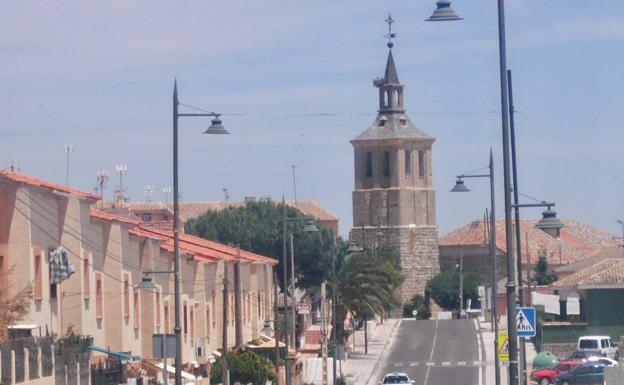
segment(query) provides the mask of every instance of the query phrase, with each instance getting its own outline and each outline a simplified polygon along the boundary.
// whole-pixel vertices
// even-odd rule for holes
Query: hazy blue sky
[[[0,13],[0,162],[19,161],[22,172],[63,183],[65,177],[64,143],[73,144],[76,149],[71,159],[70,184],[92,191],[96,173],[103,168],[113,175],[116,162],[128,164],[127,183],[132,201],[143,200],[143,185],[155,186],[155,199],[163,200],[162,187],[171,185],[171,96],[174,77],[178,77],[180,102],[226,114],[222,119],[232,136],[201,136],[210,120],[188,119],[180,121],[180,182],[184,200],[221,200],[226,186],[235,200],[248,195],[292,198],[291,164],[297,165],[298,198],[317,200],[340,216],[343,235],[351,225],[351,192],[353,188],[353,155],[349,140],[368,127],[376,114],[377,94],[371,79],[383,72],[387,53],[384,18],[392,11],[398,37],[394,50],[400,80],[406,85],[406,107],[413,122],[434,137],[434,173],[440,234],[480,217],[489,199],[487,181],[469,180],[473,194],[449,194],[456,174],[486,166],[491,145],[501,170],[496,0],[455,0],[452,5],[465,21],[452,23],[424,23],[434,8],[434,0],[211,1],[19,1],[3,2]],[[624,132],[621,121],[624,101],[624,4],[615,0],[516,0],[507,2],[508,65],[514,72],[521,192],[555,202],[561,218],[574,218],[619,235],[622,231],[614,220],[624,217]],[[540,210],[524,211],[524,217],[539,217]],[[502,200],[502,179],[497,181],[499,204]],[[117,178],[112,178],[106,193],[109,198]]]

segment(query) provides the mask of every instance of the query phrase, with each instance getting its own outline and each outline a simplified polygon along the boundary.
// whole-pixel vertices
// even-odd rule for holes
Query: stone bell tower
[[[415,294],[424,294],[427,281],[439,271],[438,240],[436,220],[436,203],[432,180],[432,145],[435,139],[416,127],[405,114],[404,101],[404,87],[399,80],[392,52],[392,40],[396,35],[391,32],[392,20],[390,16],[387,21],[390,28],[388,47],[389,51],[384,76],[376,78],[373,83],[379,90],[379,112],[371,126],[351,141],[354,151],[355,188],[352,195],[353,209],[353,226],[350,235],[352,241],[369,248],[388,246],[399,252],[404,279],[400,295],[402,303],[408,300]]]

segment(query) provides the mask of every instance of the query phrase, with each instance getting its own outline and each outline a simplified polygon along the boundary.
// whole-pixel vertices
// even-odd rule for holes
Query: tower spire
[[[392,112],[404,112],[403,101],[403,87],[400,83],[392,52],[392,49],[394,45],[393,40],[397,37],[396,33],[392,32],[392,26],[395,21],[389,13],[385,21],[388,25],[388,34],[384,35],[388,40],[387,45],[389,49],[385,71],[383,77],[379,77],[374,80],[374,86],[379,88],[379,112],[389,113]]]

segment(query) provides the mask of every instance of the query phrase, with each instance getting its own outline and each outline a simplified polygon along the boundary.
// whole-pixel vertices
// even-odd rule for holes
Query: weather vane
[[[384,37],[388,38],[388,42],[387,46],[390,48],[394,47],[393,46],[392,38],[396,38],[397,34],[392,32],[392,23],[393,25],[394,21],[392,18],[390,13],[389,12],[387,20],[386,18],[385,20],[388,25],[388,34],[384,35]]]

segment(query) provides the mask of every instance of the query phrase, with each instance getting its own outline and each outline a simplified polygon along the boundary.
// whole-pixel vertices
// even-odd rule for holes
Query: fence
[[[28,385],[47,385],[51,384],[62,385],[89,385],[89,369],[88,365],[89,357],[88,351],[83,351],[77,359],[73,359],[65,364],[58,345],[55,347],[53,336],[31,337],[11,339],[0,343],[0,384],[5,385],[19,384]]]

